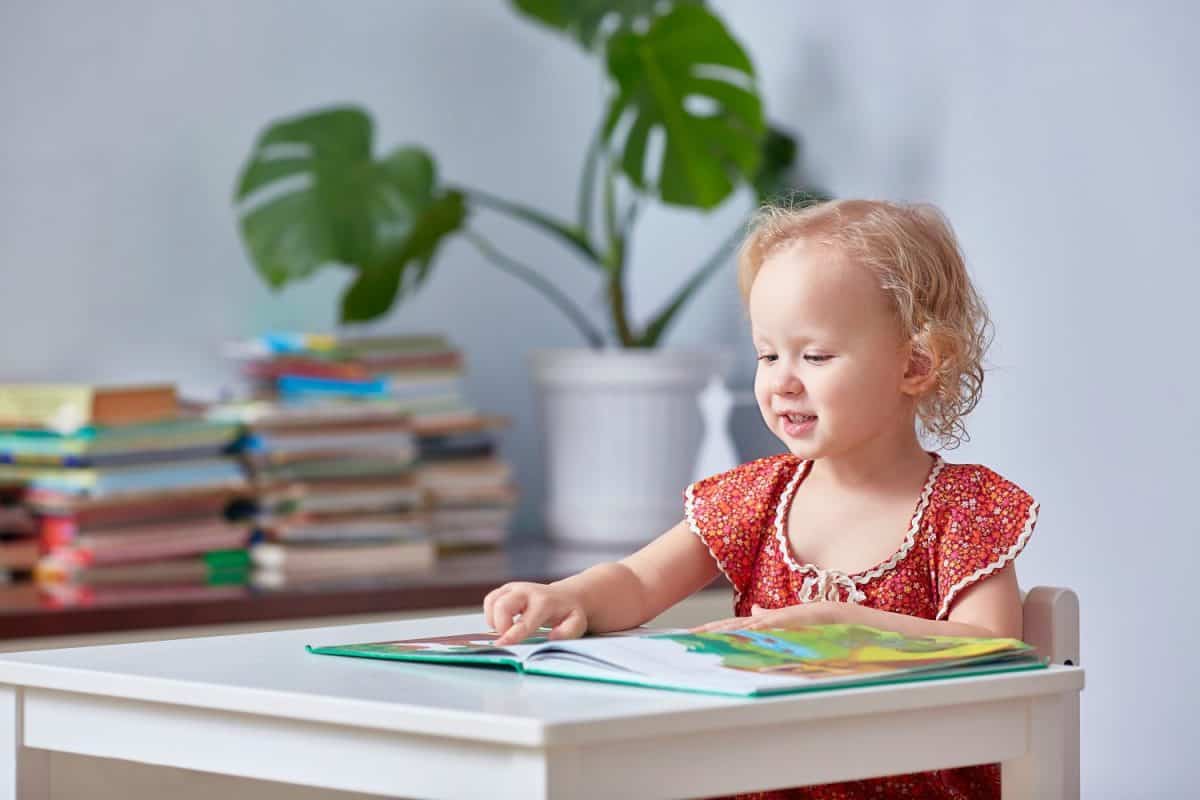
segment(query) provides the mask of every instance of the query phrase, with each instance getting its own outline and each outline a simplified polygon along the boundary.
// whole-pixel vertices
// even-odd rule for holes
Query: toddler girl
[[[799,210],[768,208],[759,215],[739,253],[739,285],[748,309],[758,361],[754,392],[764,421],[789,452],[752,462],[687,487],[684,521],[622,562],[603,564],[553,584],[511,583],[492,591],[483,602],[486,618],[504,644],[518,641],[547,624],[552,639],[625,629],[645,623],[723,573],[734,588],[733,617],[704,625],[700,630],[852,623],[918,635],[1022,637],[1021,599],[1012,561],[1027,543],[1039,508],[1025,491],[984,466],[948,463],[922,446],[920,432],[950,448],[966,437],[962,419],[979,401],[990,321],[971,283],[954,236],[945,218],[933,207],[848,199]],[[770,798],[999,798],[1000,770],[993,764],[761,794]]]

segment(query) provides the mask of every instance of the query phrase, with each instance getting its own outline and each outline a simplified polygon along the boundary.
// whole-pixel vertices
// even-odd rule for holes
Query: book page
[[[318,649],[356,650],[379,656],[389,655],[417,660],[423,656],[438,657],[439,661],[453,659],[468,661],[475,656],[502,656],[524,660],[547,647],[554,648],[560,645],[572,643],[579,640],[551,641],[548,637],[549,629],[544,629],[534,636],[526,638],[521,643],[500,647],[495,646],[495,641],[500,635],[495,632],[473,632],[443,636],[383,642],[359,643],[324,647]],[[640,628],[592,637],[593,641],[617,637],[635,637],[653,633],[678,632],[671,629]],[[607,664],[603,657],[584,654],[580,657]]]
[[[1012,663],[1029,662],[1031,648],[1017,640],[946,637],[907,637],[860,626],[834,625],[794,630],[748,630],[719,633],[683,633],[637,637],[580,640],[546,646],[528,658],[529,670],[598,679],[628,679],[621,672],[633,673],[640,684],[740,694],[765,693],[854,684],[888,682],[927,671],[942,671],[983,661]],[[593,664],[583,667],[577,656],[589,657]],[[575,658],[564,658],[555,651],[569,651]]]
[[[691,653],[677,642],[669,639],[643,638],[631,638],[623,640],[576,640],[565,646],[543,649],[527,659],[527,671],[537,673],[652,686],[738,694],[753,694],[763,683],[757,675],[723,668],[719,656]]]
[[[462,657],[466,660],[473,656],[490,656],[503,655],[523,658],[537,650],[540,645],[548,641],[544,635],[531,637],[518,644],[498,648],[494,643],[499,635],[493,632],[471,632],[437,637],[425,637],[417,639],[338,645],[337,649],[369,651],[381,655],[387,654],[417,656],[421,655]]]

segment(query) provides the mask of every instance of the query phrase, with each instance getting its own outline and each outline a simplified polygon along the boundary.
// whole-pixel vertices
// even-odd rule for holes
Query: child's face
[[[851,262],[830,248],[799,244],[774,253],[763,264],[750,290],[749,311],[758,363],[754,390],[765,424],[795,455],[808,459],[849,453],[876,439],[914,431],[915,405],[912,395],[903,388],[910,353],[888,299],[869,270]]]

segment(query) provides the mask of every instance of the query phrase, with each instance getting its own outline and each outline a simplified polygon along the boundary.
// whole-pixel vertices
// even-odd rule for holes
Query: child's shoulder
[[[726,509],[736,504],[745,511],[766,512],[775,506],[791,480],[798,474],[799,467],[804,463],[794,455],[786,453],[758,459],[745,463],[724,472],[700,479],[686,488],[685,495],[689,509],[696,508]]]
[[[956,596],[968,586],[993,574],[1015,559],[1029,541],[1038,519],[1039,505],[1028,492],[993,469],[977,464],[944,464],[936,481],[929,533],[933,556],[933,572],[936,576],[939,607],[936,619],[946,619]]]
[[[1021,486],[992,469],[982,464],[963,464],[943,462],[937,480],[937,485],[943,495],[969,497],[988,496],[1029,495]]]
[[[745,588],[749,567],[756,557],[761,543],[771,530],[787,487],[799,474],[803,461],[790,453],[755,460],[697,481],[685,489],[685,516],[691,530],[702,539],[713,556],[739,592]]]
[[[797,457],[789,453],[783,453],[753,460],[739,465],[726,471],[695,481],[694,488],[722,486],[733,488],[764,490],[781,489],[783,484],[796,474],[798,468],[803,462]]]

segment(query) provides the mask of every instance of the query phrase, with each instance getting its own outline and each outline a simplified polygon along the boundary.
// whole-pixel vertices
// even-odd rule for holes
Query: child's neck
[[[899,482],[904,485],[918,475],[922,481],[932,465],[930,455],[921,445],[914,429],[898,431],[893,436],[877,437],[849,451],[815,459],[808,481],[849,489],[877,487]]]

